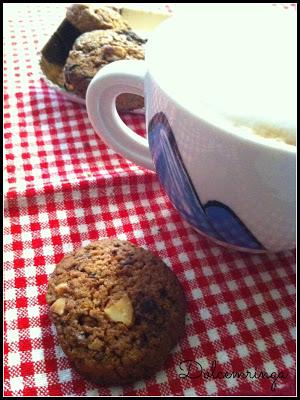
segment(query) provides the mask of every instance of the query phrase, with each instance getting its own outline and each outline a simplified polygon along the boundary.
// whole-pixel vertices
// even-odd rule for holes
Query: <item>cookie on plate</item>
[[[144,45],[146,40],[141,38],[132,31],[128,30],[123,31],[105,30],[95,30],[95,31],[84,33],[76,40],[70,52],[64,68],[65,86],[66,89],[83,98],[85,98],[87,88],[90,82],[97,72],[104,66],[112,62],[119,60],[144,60]],[[117,100],[117,107],[119,111],[128,111],[143,107],[144,101],[142,97],[132,94],[122,94]]]
[[[60,86],[64,86],[63,68],[69,53],[75,41],[82,33],[97,30],[113,29],[122,30],[122,29],[129,30],[130,28],[128,24],[118,11],[112,7],[95,7],[94,5],[82,4],[72,4],[67,9],[65,18],[42,50],[42,56],[40,62],[41,68],[46,77],[54,83]]]
[[[50,315],[56,327],[59,341],[63,350],[77,371],[88,379],[99,384],[125,384],[152,375],[160,368],[184,332],[185,312],[185,299],[183,290],[175,274],[157,257],[147,250],[139,248],[128,242],[115,239],[105,239],[81,248],[66,256],[57,266],[49,281],[47,296],[47,302],[50,306]]]
[[[96,7],[92,4],[73,4],[67,8],[66,19],[82,33],[95,30],[104,29],[114,29],[118,30],[123,29],[129,29],[129,25],[123,18],[119,12],[116,8],[104,6],[100,7]]]

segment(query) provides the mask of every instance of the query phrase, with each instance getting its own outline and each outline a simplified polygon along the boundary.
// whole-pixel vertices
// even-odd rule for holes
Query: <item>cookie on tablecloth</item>
[[[49,281],[47,296],[47,302],[50,306],[50,315],[57,329],[59,343],[77,371],[93,382],[101,384],[123,384],[150,376],[161,367],[170,352],[184,332],[185,310],[185,299],[183,290],[175,274],[157,257],[143,248],[139,248],[128,242],[115,239],[105,239],[81,248],[66,256],[57,266]]]
[[[132,31],[121,31],[117,32],[113,30],[95,30],[95,31],[84,33],[76,40],[70,52],[64,68],[65,88],[78,96],[85,98],[86,92],[89,84],[92,79],[99,70],[106,65],[114,61],[121,60],[144,60],[144,50],[143,45],[146,41],[138,36]],[[117,100],[117,107],[119,111],[128,111],[144,107],[144,101],[142,97],[132,94],[121,94]]]

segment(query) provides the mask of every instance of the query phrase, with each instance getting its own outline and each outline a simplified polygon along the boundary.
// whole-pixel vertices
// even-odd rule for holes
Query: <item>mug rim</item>
[[[170,99],[177,107],[185,111],[190,116],[198,120],[201,120],[233,137],[238,139],[243,142],[256,145],[260,147],[263,147],[267,150],[272,150],[281,153],[291,154],[292,156],[296,156],[297,152],[297,133],[296,136],[296,145],[289,144],[282,140],[275,141],[277,140],[274,138],[267,138],[253,132],[253,134],[246,134],[238,133],[238,127],[232,126],[228,127],[216,122],[216,120],[196,112],[194,109],[190,109],[185,103],[180,103],[177,97],[172,94],[166,85],[163,84],[162,79],[157,78],[151,67],[151,62],[147,61],[152,58],[149,54],[155,53],[155,43],[162,26],[173,24],[174,18],[178,18],[178,16],[172,16],[161,23],[154,33],[154,38],[151,37],[146,44],[145,53],[145,57],[147,68],[147,73],[151,76],[153,80],[159,87],[166,97]]]

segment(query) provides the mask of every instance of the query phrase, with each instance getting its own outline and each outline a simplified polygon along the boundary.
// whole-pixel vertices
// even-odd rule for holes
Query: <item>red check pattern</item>
[[[37,53],[63,18],[64,7],[57,5],[6,5],[4,9],[4,55],[4,328],[4,392],[5,396],[146,395],[160,396],[251,395],[293,395],[295,391],[295,253],[290,251],[275,255],[249,255],[222,248],[195,233],[181,218],[162,191],[155,174],[124,160],[105,145],[92,129],[84,106],[72,103],[46,84],[40,76]],[[148,248],[161,257],[176,274],[184,287],[188,303],[186,334],[160,372],[150,379],[129,386],[96,387],[80,377],[72,368],[59,346],[54,326],[50,322],[45,297],[49,275],[65,253],[94,240],[115,236]],[[143,135],[145,128],[142,115],[123,115],[124,122]],[[182,378],[188,367],[187,360],[192,360],[202,366],[204,374],[196,379],[199,368],[191,367],[194,378]],[[234,378],[230,372],[248,371],[248,376]],[[272,375],[273,379],[257,376],[263,371]],[[217,363],[215,373],[210,372],[213,360]],[[276,391],[270,390],[275,379]],[[256,379],[249,377],[256,372]]]

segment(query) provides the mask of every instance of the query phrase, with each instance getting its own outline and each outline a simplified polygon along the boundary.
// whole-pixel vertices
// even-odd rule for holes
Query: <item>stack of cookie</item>
[[[43,72],[49,80],[70,92],[84,99],[88,85],[97,72],[105,65],[116,60],[144,60],[144,45],[146,41],[135,34],[116,8],[108,7],[96,8],[92,5],[82,4],[73,4],[67,8],[66,17],[42,50],[40,65]],[[131,94],[124,94],[118,97],[116,106],[119,111],[129,111],[142,108],[144,104],[142,97]]]

